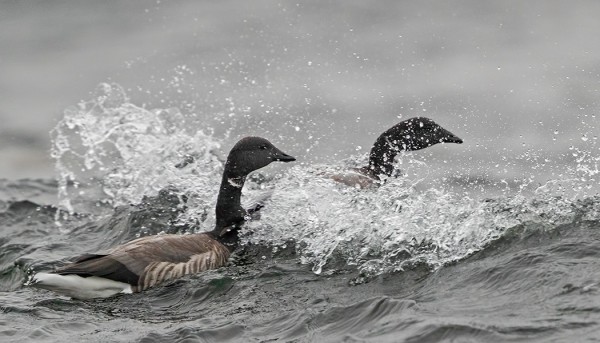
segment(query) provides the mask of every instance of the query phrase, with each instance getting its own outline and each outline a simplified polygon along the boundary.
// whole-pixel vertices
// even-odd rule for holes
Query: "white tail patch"
[[[119,293],[132,293],[132,288],[129,284],[95,276],[87,277],[83,277],[76,275],[62,275],[50,273],[37,273],[32,278],[28,285],[35,287],[50,290],[77,299],[82,299],[103,298],[112,296]]]

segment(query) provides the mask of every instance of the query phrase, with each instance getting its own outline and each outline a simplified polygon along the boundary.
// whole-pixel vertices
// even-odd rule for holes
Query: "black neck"
[[[377,178],[382,174],[388,177],[392,175],[394,169],[393,164],[395,158],[400,151],[407,150],[409,143],[407,138],[402,137],[400,142],[392,140],[387,131],[380,135],[374,144],[370,152],[369,161],[368,165],[365,169],[371,177]]]
[[[217,201],[216,210],[216,225],[213,231],[220,241],[237,241],[237,232],[239,228],[243,223],[246,212],[241,205],[241,197],[242,189],[247,175],[239,176],[232,176],[226,170],[223,176]]]

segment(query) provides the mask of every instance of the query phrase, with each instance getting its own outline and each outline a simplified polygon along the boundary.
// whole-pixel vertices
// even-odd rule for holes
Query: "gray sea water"
[[[599,3],[594,1],[458,2],[350,1],[291,2],[281,1],[142,1],[136,2],[2,1],[0,11],[0,163],[0,341],[195,342],[227,341],[362,342],[583,342],[600,340],[599,254],[600,214],[600,126],[597,100],[600,87]],[[141,236],[164,232],[181,233],[211,230],[223,158],[240,136],[262,135],[298,160],[294,164],[272,165],[254,174],[244,190],[244,201],[272,192],[259,220],[247,223],[240,261],[223,269],[187,277],[143,293],[93,301],[78,301],[23,286],[31,272],[52,269],[78,254],[105,249]],[[463,145],[447,144],[400,155],[396,165],[404,174],[375,190],[360,190],[337,185],[320,174],[362,164],[376,136],[396,122],[415,116],[428,116],[466,141]],[[195,161],[183,169],[174,166],[190,154]]]

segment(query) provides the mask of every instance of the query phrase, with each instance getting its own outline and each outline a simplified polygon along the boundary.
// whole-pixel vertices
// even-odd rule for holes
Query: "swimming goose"
[[[370,152],[368,165],[360,168],[354,168],[348,172],[350,173],[330,175],[333,180],[344,184],[361,188],[366,188],[373,187],[380,184],[385,178],[393,175],[394,167],[394,160],[397,154],[401,151],[411,151],[423,149],[439,143],[456,143],[460,144],[464,141],[458,137],[442,127],[429,118],[421,117],[415,117],[400,122],[384,132],[377,138]]]
[[[59,268],[49,273],[40,272],[34,275],[29,283],[31,286],[51,290],[78,299],[104,298],[120,293],[128,293],[139,292],[165,281],[223,266],[238,243],[238,231],[247,214],[240,204],[241,192],[247,175],[251,172],[266,166],[274,161],[290,162],[296,159],[282,152],[267,140],[259,137],[247,137],[240,140],[231,150],[226,162],[216,205],[216,224],[214,230],[203,233],[184,235],[169,234],[143,237],[114,248],[106,254],[87,254],[79,257],[72,263]]]

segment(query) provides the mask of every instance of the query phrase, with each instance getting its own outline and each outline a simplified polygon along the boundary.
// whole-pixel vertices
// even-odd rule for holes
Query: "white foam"
[[[45,273],[41,272],[34,275],[30,283],[31,286],[49,290],[74,298],[81,299],[106,298],[121,293],[132,293],[131,285],[121,282],[95,276],[87,277],[83,277],[76,275],[62,275],[50,273]]]
[[[274,180],[274,191],[261,212],[261,221],[247,222],[242,232],[252,233],[243,236],[242,243],[263,244],[267,242],[277,247],[285,247],[292,239],[297,245],[300,261],[313,266],[314,273],[330,272],[345,265],[354,265],[364,275],[375,275],[402,270],[417,263],[425,263],[434,268],[462,259],[483,248],[505,234],[507,230],[532,221],[551,227],[576,220],[578,206],[587,206],[585,202],[581,205],[553,190],[541,191],[531,198],[520,194],[482,201],[441,187],[419,190],[419,180],[411,177],[392,178],[378,188],[362,190],[342,185],[324,177],[333,167],[324,170],[319,166],[293,166],[281,178]]]

